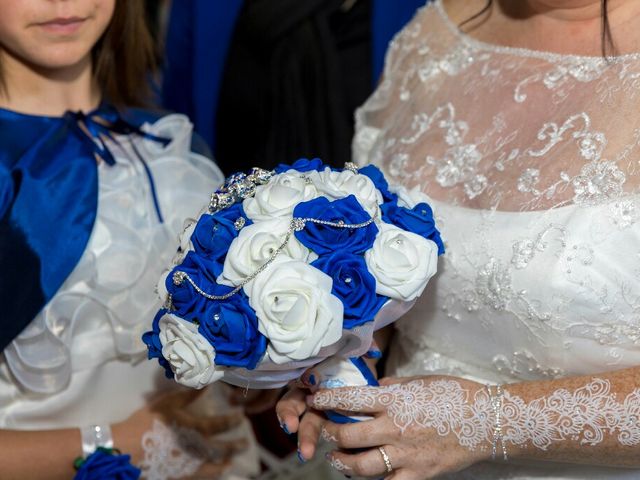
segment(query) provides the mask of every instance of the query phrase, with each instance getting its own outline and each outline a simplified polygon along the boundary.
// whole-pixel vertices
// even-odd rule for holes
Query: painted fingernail
[[[311,374],[308,380],[310,385],[315,386],[316,384],[316,380],[315,375]]]
[[[301,463],[305,463],[306,461],[306,460],[298,448],[297,455],[297,456],[299,460]]]
[[[290,435],[291,434],[285,422],[281,419],[279,415],[278,414],[277,418],[280,428],[288,435]]]

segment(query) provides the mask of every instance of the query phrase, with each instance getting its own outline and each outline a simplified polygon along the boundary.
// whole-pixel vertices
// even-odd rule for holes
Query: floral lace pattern
[[[148,480],[164,480],[188,477],[194,474],[203,463],[208,454],[208,450],[205,439],[195,431],[176,427],[170,428],[158,420],[154,420],[152,429],[144,433],[142,439],[142,444],[144,451],[144,459],[141,465],[142,477]]]
[[[473,403],[470,403],[469,391],[463,388],[458,382],[450,380],[438,380],[430,382],[417,380],[402,384],[395,384],[384,387],[362,387],[355,389],[333,390],[324,390],[314,396],[314,404],[319,407],[327,407],[350,411],[361,411],[366,408],[379,408],[386,411],[396,427],[403,433],[410,427],[435,429],[439,436],[455,435],[461,445],[473,449],[484,443],[491,443],[493,423],[489,396],[485,390],[480,390],[473,396]]]
[[[392,40],[387,56],[383,82],[356,114],[357,129],[353,147],[355,161],[380,165],[392,183],[418,188],[430,197],[447,251],[441,259],[437,280],[407,315],[396,324],[400,332],[391,363],[402,375],[418,375],[436,371],[467,375],[480,380],[516,381],[596,373],[640,364],[640,257],[638,253],[640,208],[640,133],[636,120],[640,106],[640,53],[610,59],[557,54],[486,44],[460,32],[447,15],[442,0],[434,0],[418,12],[412,22]]]
[[[609,381],[596,378],[586,385],[575,390],[559,389],[549,395],[528,402],[506,390],[499,410],[505,446],[523,446],[531,445],[545,451],[554,443],[568,440],[591,446],[601,444],[607,436],[612,436],[622,445],[631,446],[640,444],[640,389],[636,389],[627,396],[622,403],[618,401]],[[472,450],[476,448],[486,448],[492,444],[496,419],[490,396],[486,389],[481,389],[472,394],[457,381],[444,379],[431,381],[415,380],[402,384],[395,384],[383,387],[362,387],[355,389],[324,390],[314,396],[314,405],[321,408],[337,408],[347,411],[385,411],[399,430],[404,433],[408,428],[433,429],[440,436],[455,435],[460,445]]]

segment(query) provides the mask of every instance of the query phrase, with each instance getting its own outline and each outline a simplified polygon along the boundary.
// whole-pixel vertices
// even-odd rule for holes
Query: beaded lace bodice
[[[604,371],[640,363],[640,255],[638,251],[640,208],[638,193],[640,181],[640,55],[627,55],[609,59],[563,55],[486,44],[458,31],[439,0],[421,9],[411,23],[396,37],[389,48],[383,82],[357,113],[357,131],[353,146],[356,161],[381,165],[391,182],[419,189],[430,197],[447,247],[438,276],[415,308],[397,324],[400,334],[396,363],[400,375],[440,371],[467,375],[489,380],[531,379]]]

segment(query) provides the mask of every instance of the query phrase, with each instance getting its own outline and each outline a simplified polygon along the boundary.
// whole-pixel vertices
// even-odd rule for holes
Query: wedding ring
[[[393,471],[393,467],[389,457],[385,450],[382,446],[379,446],[378,449],[381,455],[385,465],[387,472],[387,473],[391,473]]]

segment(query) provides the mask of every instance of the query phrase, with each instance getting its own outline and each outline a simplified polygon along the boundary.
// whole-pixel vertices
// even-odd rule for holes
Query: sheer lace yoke
[[[639,183],[640,153],[640,55],[632,54],[611,59],[557,54],[492,45],[462,34],[446,15],[440,0],[425,5],[391,43],[387,56],[383,82],[356,114],[357,130],[353,145],[355,161],[380,165],[391,182],[418,189],[430,197],[447,250],[440,263],[438,276],[411,312],[398,322],[396,373],[410,375],[439,371],[489,380],[517,380],[589,373],[640,364],[640,258],[638,254],[640,209]]]
[[[640,128],[635,121],[640,101],[640,55],[632,54],[609,59],[557,54],[488,44],[461,33],[447,16],[441,2],[437,0],[419,12],[409,26],[396,37],[389,48],[383,84],[357,113],[358,133],[354,142],[356,157],[361,161],[372,161],[385,167],[392,180],[410,187],[418,185],[431,197],[452,204],[478,209],[516,211],[548,210],[569,205],[591,206],[635,194],[639,187]]]

